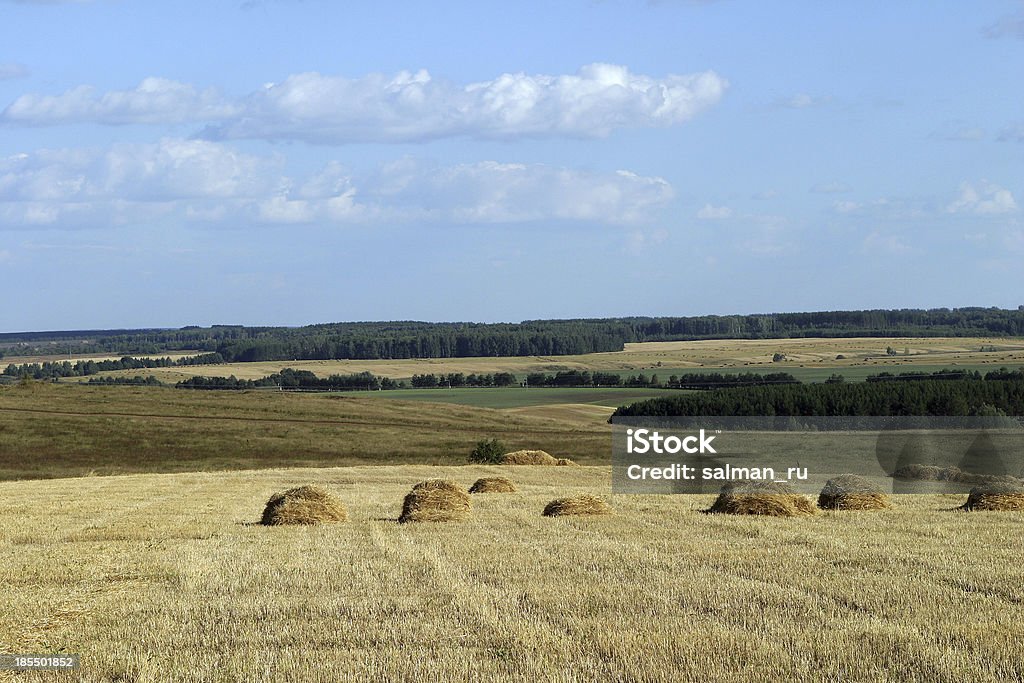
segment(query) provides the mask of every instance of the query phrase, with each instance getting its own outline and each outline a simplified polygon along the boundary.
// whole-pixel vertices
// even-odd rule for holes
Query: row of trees
[[[413,376],[409,386],[416,388],[503,387],[516,386],[539,387],[624,387],[702,389],[800,383],[789,373],[723,375],[716,373],[677,375],[673,375],[667,383],[662,383],[656,374],[647,376],[642,373],[624,378],[615,373],[568,370],[552,374],[531,372],[521,384],[513,373],[476,374],[472,373],[418,374]],[[350,375],[333,375],[327,378],[319,378],[310,371],[287,369],[258,380],[241,380],[234,377],[193,377],[175,385],[184,388],[217,389],[241,389],[279,386],[284,389],[345,390],[401,389],[407,387],[405,382],[377,376],[367,372]]]
[[[411,379],[411,386],[415,388],[425,388],[446,387],[450,388],[465,387],[505,387],[517,385],[519,381],[514,374],[506,372],[480,374],[472,373],[422,374],[413,375]]]
[[[208,377],[196,376],[177,383],[175,387],[190,389],[251,389],[271,387],[278,387],[284,390],[339,391],[368,391],[404,388],[404,383],[397,382],[389,378],[376,376],[368,372],[345,375],[332,375],[322,379],[309,371],[286,368],[281,371],[260,379],[252,380],[238,379],[233,375],[229,377]]]
[[[715,390],[647,400],[618,408],[613,416],[692,416],[959,416],[999,414],[1010,415],[1024,415],[1024,375],[1009,379],[992,379],[973,381],[934,379],[905,382],[879,382],[757,386]]]
[[[223,357],[217,353],[209,353],[173,360],[169,357],[159,358],[135,358],[126,356],[119,359],[103,360],[95,360],[61,361],[25,364],[8,364],[2,374],[7,377],[49,380],[67,377],[84,377],[110,371],[192,366],[224,363]]]
[[[336,323],[299,327],[191,326],[174,330],[119,330],[0,334],[0,344],[16,353],[101,352],[124,354],[151,354],[187,348],[219,353],[228,361],[321,359],[434,358],[438,357],[560,355],[622,350],[624,343],[669,340],[876,336],[881,337],[920,336],[1024,336],[1024,307],[1014,310],[987,308],[874,310],[715,316],[549,320],[488,324],[463,323],[387,322]]]

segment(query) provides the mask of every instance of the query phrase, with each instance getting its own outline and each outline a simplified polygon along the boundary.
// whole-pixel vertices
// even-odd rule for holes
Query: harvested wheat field
[[[468,517],[471,509],[471,498],[456,482],[444,479],[432,478],[416,484],[403,500],[402,512],[398,519],[399,522],[436,522],[459,521]]]
[[[477,480],[469,489],[469,493],[512,493],[517,491],[517,488],[512,480],[504,477],[485,477]]]
[[[441,477],[464,483],[505,473],[503,466],[432,467],[414,465],[119,476],[0,483],[0,652],[81,653],[83,667],[72,677],[43,672],[13,676],[0,671],[0,681],[254,681],[663,681],[1010,681],[1023,679],[1024,601],[1019,542],[1024,513],[951,514],[963,495],[896,496],[892,513],[781,518],[700,514],[714,496],[610,496],[608,467],[518,469],[516,496],[475,496],[472,516],[459,524],[397,524],[402,497],[414,482]],[[270,492],[292,487],[297,480],[317,482],[337,492],[349,510],[346,524],[265,527],[251,522]],[[566,517],[555,523],[537,513],[552,498],[587,493],[609,499],[617,514],[600,518]]]
[[[1011,511],[1024,512],[1024,485],[1014,483],[998,482],[978,486],[971,489],[966,502],[961,508],[965,510]]]
[[[737,515],[751,515],[781,517],[794,517],[816,514],[816,508],[808,498],[795,492],[792,487],[787,484],[772,482],[744,481],[742,482],[730,482],[723,486],[718,497],[707,512]]]
[[[878,486],[862,476],[847,474],[828,480],[824,486],[818,498],[818,507],[827,510],[867,510],[886,509],[892,507],[888,496]]]
[[[261,520],[262,525],[314,524],[345,521],[347,517],[347,511],[341,500],[327,488],[315,485],[306,485],[289,489],[281,493],[275,494],[266,503]]]
[[[589,494],[582,494],[574,496],[552,500],[545,507],[542,514],[549,517],[556,516],[591,515],[608,515],[613,513],[611,506],[602,498]]]

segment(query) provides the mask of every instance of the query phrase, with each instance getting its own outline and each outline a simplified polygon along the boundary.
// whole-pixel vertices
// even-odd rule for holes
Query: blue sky
[[[557,3],[252,1],[0,0],[0,331],[229,323],[293,325],[328,321],[389,319],[511,321],[536,318],[714,314],[885,307],[1017,306],[1024,303],[1024,2],[775,2],[652,0],[567,0]]]

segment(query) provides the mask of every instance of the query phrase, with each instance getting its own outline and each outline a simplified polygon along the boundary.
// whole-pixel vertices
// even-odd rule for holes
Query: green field
[[[0,387],[0,480],[155,472],[178,472],[281,467],[330,467],[373,464],[463,464],[477,440],[500,437],[511,449],[534,448],[583,462],[606,463],[610,448],[609,408],[583,414],[559,410],[557,406],[540,406],[541,415],[422,400],[383,400],[366,392],[339,394],[313,394],[270,391],[190,391],[161,387],[99,386],[37,383]]]

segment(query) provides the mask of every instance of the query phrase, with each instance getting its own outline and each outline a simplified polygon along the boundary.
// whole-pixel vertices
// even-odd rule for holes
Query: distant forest
[[[1024,336],[1024,307],[1013,310],[990,308],[872,310],[716,316],[555,320],[487,324],[477,323],[369,322],[320,324],[301,327],[251,327],[228,325],[174,329],[109,330],[9,333],[0,334],[0,352],[10,355],[105,353],[120,355],[155,354],[183,350],[217,353],[227,362],[286,360],[441,358],[480,356],[550,356],[619,351],[629,342],[713,339],[769,339],[822,337],[977,336]]]
[[[617,409],[613,416],[691,417],[714,416],[977,416],[1024,415],[1024,371],[1000,369],[986,374],[966,373],[954,378],[940,379],[915,373],[898,376],[878,376],[863,383],[777,384],[689,393],[637,402]]]

